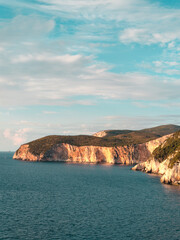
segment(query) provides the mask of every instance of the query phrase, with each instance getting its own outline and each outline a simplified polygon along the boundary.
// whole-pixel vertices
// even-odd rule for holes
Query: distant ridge
[[[102,130],[104,131],[100,131],[94,134],[93,135],[93,136],[100,137],[106,137],[104,136],[108,137],[117,136],[122,134],[126,134],[135,131],[133,130]]]
[[[125,137],[125,139],[128,135],[130,137],[141,136],[139,135],[144,136],[146,135],[148,137],[154,136],[159,137],[170,134],[179,130],[180,130],[180,126],[171,124],[167,125],[161,125],[156,127],[139,130],[106,130],[100,131],[94,134],[93,135],[93,136],[100,137],[110,137],[119,138],[121,139]]]

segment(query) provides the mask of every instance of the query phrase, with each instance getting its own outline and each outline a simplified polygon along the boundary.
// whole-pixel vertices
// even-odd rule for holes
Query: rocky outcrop
[[[107,135],[106,131],[101,131],[99,132],[98,132],[94,134],[93,135],[93,136],[98,137],[105,137]]]
[[[146,161],[150,157],[153,150],[163,142],[169,135],[157,139],[146,143],[141,144],[126,146],[109,147],[95,146],[76,146],[65,143],[55,144],[47,151],[38,155],[33,154],[28,144],[22,145],[16,152],[13,157],[15,159],[31,161],[61,161],[79,163],[96,163],[119,164],[124,164],[129,165],[138,163]]]
[[[171,155],[169,158],[162,162],[161,163],[153,158],[150,159],[144,162],[138,164],[133,167],[132,170],[141,171],[143,171],[147,173],[152,173],[161,175],[161,177],[160,179],[162,183],[177,185],[179,185],[180,183],[180,165],[179,163],[173,164],[175,165],[171,168],[169,167],[170,161],[170,160],[172,157]]]
[[[176,185],[180,185],[180,164],[178,163],[177,163],[172,167],[174,168],[168,168],[165,172],[161,178],[161,182],[163,183]]]

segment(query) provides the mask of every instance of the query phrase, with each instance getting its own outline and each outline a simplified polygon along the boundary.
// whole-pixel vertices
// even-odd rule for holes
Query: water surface
[[[0,155],[0,239],[20,239],[24,240],[35,239],[51,240],[58,239],[77,240],[81,239],[90,240],[100,239],[145,240],[180,240],[180,188],[175,186],[170,186],[161,184],[158,177],[139,172],[131,171],[129,166],[85,165],[39,162],[25,162],[16,160],[12,160],[13,153],[1,152]]]

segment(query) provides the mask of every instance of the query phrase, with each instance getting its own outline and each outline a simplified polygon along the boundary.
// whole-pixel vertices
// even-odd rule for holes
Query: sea
[[[12,160],[13,152],[0,152],[0,240],[10,239],[15,240],[56,240],[112,240],[180,240],[180,187],[161,184],[159,176],[147,174],[142,172],[136,172],[131,170],[131,166],[113,165],[70,164],[54,162],[31,162]]]

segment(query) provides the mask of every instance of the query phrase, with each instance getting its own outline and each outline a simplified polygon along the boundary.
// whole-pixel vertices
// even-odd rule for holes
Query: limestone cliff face
[[[109,147],[87,146],[82,146],[80,147],[74,146],[67,144],[59,144],[57,145],[56,145],[49,151],[44,155],[43,160],[48,161],[66,161],[80,163],[104,163],[113,164],[120,163],[129,165],[138,162],[140,158],[141,159],[146,160],[149,155],[149,153],[145,147],[146,146],[133,146],[113,147]]]
[[[166,135],[162,137],[156,139],[148,142],[147,141],[146,146],[150,153],[152,154],[152,153],[157,147],[165,142],[165,140],[172,136],[174,134],[169,134],[167,135]]]
[[[171,168],[169,168],[167,169],[161,178],[161,182],[164,183],[176,185],[180,185],[180,164],[178,163],[176,163],[171,170]]]
[[[75,146],[65,143],[57,144],[53,146],[50,150],[37,156],[32,154],[28,144],[22,145],[14,155],[13,158],[16,159],[31,161],[61,161],[79,163],[103,163],[114,164],[119,163],[128,165],[146,161],[151,155],[152,151],[167,139],[168,135],[146,143],[135,145],[125,146],[111,147],[89,146]]]
[[[162,183],[177,185],[179,185],[180,183],[180,164],[178,163],[177,163],[171,168],[169,167],[170,159],[172,156],[169,157],[169,158],[162,162],[161,163],[153,158],[150,159],[144,162],[138,164],[132,168],[132,170],[143,171],[147,173],[153,173],[161,175],[161,177],[160,179]]]

